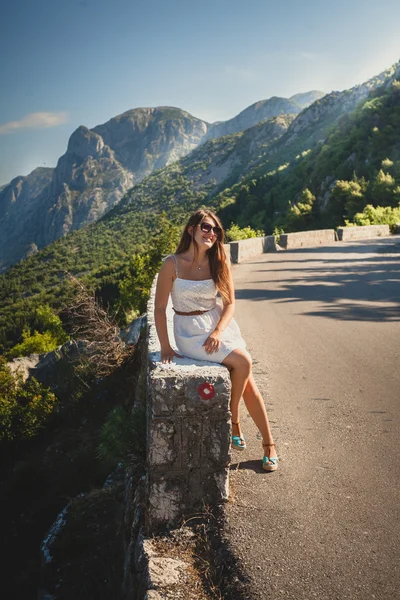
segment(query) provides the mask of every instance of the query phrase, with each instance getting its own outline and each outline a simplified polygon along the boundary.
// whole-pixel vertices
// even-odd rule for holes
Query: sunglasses
[[[213,232],[217,237],[220,236],[220,235],[222,231],[221,227],[217,226],[213,226],[206,222],[204,222],[200,224],[200,228],[202,232],[208,233]]]

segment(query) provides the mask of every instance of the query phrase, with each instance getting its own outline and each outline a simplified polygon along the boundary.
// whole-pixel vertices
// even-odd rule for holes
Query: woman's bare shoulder
[[[163,263],[160,269],[160,273],[162,272],[166,274],[170,274],[174,276],[175,276],[176,270],[176,259],[175,255],[169,255],[163,259]]]

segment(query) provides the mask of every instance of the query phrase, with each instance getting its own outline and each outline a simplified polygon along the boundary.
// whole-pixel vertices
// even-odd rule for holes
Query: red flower
[[[199,393],[202,399],[207,400],[211,400],[215,395],[215,390],[213,385],[205,382],[199,385],[198,388]]]

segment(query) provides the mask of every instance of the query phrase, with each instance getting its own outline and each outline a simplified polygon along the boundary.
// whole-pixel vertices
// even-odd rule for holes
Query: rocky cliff
[[[115,153],[115,157],[123,166],[134,174],[135,181],[139,181],[152,172],[165,166],[177,160],[197,147],[207,132],[209,124],[192,116],[188,112],[172,107],[159,107],[157,108],[141,108],[128,111],[93,129]]]
[[[37,220],[37,216],[40,212],[40,204],[43,191],[50,186],[54,169],[50,168],[37,168],[25,177],[16,177],[0,191],[0,270],[3,265],[18,261],[22,257],[38,250],[33,240],[27,233],[27,225],[31,222]]]
[[[73,230],[98,219],[119,202],[127,190],[154,170],[161,168],[185,155],[198,145],[207,131],[208,124],[179,109],[167,107],[131,110],[91,130],[81,125],[71,136],[66,153],[61,156],[55,169],[37,169],[27,177],[17,177],[0,192],[0,270]]]

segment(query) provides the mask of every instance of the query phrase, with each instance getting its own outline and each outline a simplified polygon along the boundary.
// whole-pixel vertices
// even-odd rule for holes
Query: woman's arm
[[[228,280],[229,290],[229,298],[223,298],[223,307],[220,319],[214,330],[203,344],[207,353],[210,353],[218,351],[221,345],[220,335],[226,328],[234,315],[235,307],[235,301],[233,279],[230,267],[229,270],[229,276]]]
[[[161,268],[158,277],[156,289],[154,315],[156,328],[161,347],[161,363],[170,363],[174,356],[182,357],[172,349],[169,340],[167,327],[166,310],[168,301],[175,275],[175,264],[173,258],[167,258]]]

